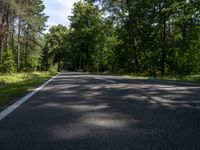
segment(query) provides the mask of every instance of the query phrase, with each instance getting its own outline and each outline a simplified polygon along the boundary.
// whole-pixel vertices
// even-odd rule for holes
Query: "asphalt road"
[[[102,76],[88,75],[77,73],[69,73],[61,74],[16,110],[5,118],[0,121],[0,150],[200,150],[200,86],[189,85],[163,81],[158,81],[139,79],[131,79],[122,77]]]

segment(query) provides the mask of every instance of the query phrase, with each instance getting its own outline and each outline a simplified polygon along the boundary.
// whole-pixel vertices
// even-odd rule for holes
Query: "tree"
[[[101,11],[99,10],[97,6],[90,2],[79,2],[74,4],[73,14],[70,18],[71,23],[70,28],[71,28],[70,37],[70,43],[74,43],[72,44],[71,45],[71,50],[73,53],[74,68],[75,68],[86,71],[93,70],[97,67],[99,66],[97,65],[99,64],[95,64],[95,58],[97,61],[96,63],[100,62],[99,57],[94,57],[99,55],[101,55],[100,54],[102,50],[102,43],[104,39],[103,30],[104,25],[103,24]]]
[[[187,74],[193,72],[197,72],[197,65],[199,53],[199,38],[200,2],[196,0],[182,0],[178,1],[172,0],[167,1],[161,0],[140,1],[132,0],[99,0],[103,11],[107,14],[107,18],[112,21],[118,32],[116,32],[118,39],[115,50],[116,61],[118,70],[132,72],[136,72],[154,75],[179,74]],[[96,3],[98,0],[92,0]]]
[[[2,57],[3,52],[7,53],[9,48],[10,49],[11,49],[13,57],[14,62],[15,61],[18,71],[23,70],[25,70],[31,66],[27,66],[29,59],[30,61],[29,57],[34,53],[39,55],[41,54],[36,51],[40,51],[38,47],[39,40],[42,35],[42,31],[44,31],[45,23],[47,19],[47,18],[43,12],[45,7],[44,6],[42,0],[2,0],[0,3],[0,57],[1,55],[0,59],[1,63],[5,58]],[[34,60],[37,61],[37,59]]]
[[[60,25],[56,25],[58,26],[53,26],[49,29],[49,33],[46,35],[45,40],[45,46],[43,49],[42,66],[44,70],[48,70],[50,66],[52,66],[57,63],[58,65],[58,70],[61,70],[61,64],[65,59],[67,47],[68,46],[67,43],[68,30],[67,27]]]
[[[65,27],[61,26],[52,27],[49,34],[46,35],[46,45],[43,51],[43,63],[46,69],[53,64],[58,63],[59,68],[63,67],[71,70],[94,71],[130,72],[153,76],[195,74],[200,72],[200,64],[199,60],[200,56],[200,2],[196,0],[178,0],[180,1],[171,0],[167,1],[163,0],[150,0],[146,1],[140,0],[85,0],[85,2],[81,2],[75,3],[70,18],[71,23],[69,29],[65,29]]]

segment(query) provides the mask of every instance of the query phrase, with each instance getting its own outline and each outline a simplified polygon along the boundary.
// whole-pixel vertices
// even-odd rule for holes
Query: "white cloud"
[[[49,17],[48,21],[47,26],[51,27],[49,26],[60,24],[69,26],[70,22],[69,21],[68,16],[71,16],[71,11],[73,7],[73,5],[76,1],[77,2],[81,0],[44,0],[44,3],[46,7],[45,12],[48,17],[49,15]]]
[[[73,4],[81,0],[57,0],[57,2],[64,6],[66,8],[72,8]]]

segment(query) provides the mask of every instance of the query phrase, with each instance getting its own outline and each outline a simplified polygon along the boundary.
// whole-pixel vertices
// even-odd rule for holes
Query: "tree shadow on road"
[[[75,77],[67,78],[62,76],[53,81],[45,88],[32,98],[32,100],[19,109],[15,116],[19,119],[18,126],[12,130],[13,134],[7,138],[15,140],[14,135],[17,135],[23,126],[23,133],[26,137],[20,137],[25,141],[29,143],[35,143],[34,148],[44,148],[43,146],[39,147],[36,143],[43,142],[44,144],[53,143],[47,146],[49,149],[53,149],[57,146],[64,149],[114,149],[118,150],[125,149],[147,150],[168,149],[173,150],[177,149],[186,150],[195,150],[200,149],[199,141],[200,137],[200,87],[196,86],[172,83],[161,81],[157,81],[133,79],[115,79],[116,84],[106,82],[88,77]],[[34,137],[35,141],[27,141],[30,135]],[[4,135],[10,131],[3,130]],[[21,123],[20,120],[26,120]],[[24,112],[22,116],[20,112]],[[33,128],[32,132],[29,128]]]

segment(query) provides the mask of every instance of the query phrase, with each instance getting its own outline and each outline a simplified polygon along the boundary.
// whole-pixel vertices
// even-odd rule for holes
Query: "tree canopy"
[[[19,71],[24,70],[33,70],[39,65],[39,61],[40,55],[39,55],[42,45],[42,33],[45,29],[45,23],[48,17],[44,13],[45,6],[43,4],[42,0],[1,0],[0,5],[0,71],[4,73],[2,67],[6,67],[4,64],[5,61],[10,61],[14,63],[12,67]],[[8,55],[12,55],[7,58]],[[6,60],[9,58],[11,60]]]
[[[65,58],[64,65],[66,69],[76,70],[93,71],[129,72],[155,76],[160,75],[174,75],[195,74],[200,72],[200,10],[200,2],[197,0],[182,0],[178,1],[172,0],[168,1],[158,0],[141,1],[131,0],[85,0],[85,2],[74,3],[73,14],[70,18],[71,24],[67,34],[67,44],[63,51]]]
[[[47,18],[43,12],[44,6],[41,0],[30,0],[26,1],[20,0],[2,0],[0,3],[0,16],[1,20],[0,25],[0,44],[1,64],[5,64],[4,60],[9,59],[13,60],[9,65],[15,67],[18,71],[36,67],[45,70],[47,70],[53,66],[58,65],[58,70],[62,69],[97,72],[102,71],[135,73],[154,76],[175,75],[198,74],[200,71],[200,0],[150,0],[146,1],[140,0],[86,0],[74,4],[72,11],[72,16],[69,16],[70,26],[66,27],[62,25],[53,26],[46,35],[41,36]]]

